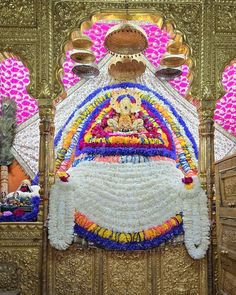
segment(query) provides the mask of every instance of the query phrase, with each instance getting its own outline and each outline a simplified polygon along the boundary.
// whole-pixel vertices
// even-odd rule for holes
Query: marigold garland
[[[82,228],[103,238],[119,243],[142,242],[146,240],[151,240],[155,238],[160,237],[170,231],[182,224],[182,218],[180,214],[173,217],[168,220],[161,225],[153,227],[143,231],[130,233],[120,232],[116,232],[110,229],[105,228],[101,227],[90,220],[83,214],[77,211],[75,214],[75,223]]]
[[[95,111],[98,115],[98,119],[102,119],[104,115],[110,109],[108,105],[103,111],[101,104],[105,103],[106,104],[112,96],[112,92],[123,87],[126,88],[136,88],[142,100],[142,104],[146,105],[146,103],[153,106],[152,111],[155,116],[162,116],[166,124],[170,127],[173,132],[172,135],[175,139],[175,143],[177,148],[177,166],[186,174],[192,174],[192,170],[196,175],[197,168],[192,158],[191,154],[197,155],[197,150],[196,145],[189,131],[181,117],[179,117],[170,103],[158,94],[152,91],[143,85],[130,83],[120,83],[122,84],[112,85],[99,89],[90,95],[76,110],[70,117],[67,122],[56,136],[55,142],[57,145],[63,136],[63,143],[62,147],[58,149],[56,164],[56,169],[60,169],[61,164],[64,172],[70,167],[72,161],[67,161],[72,158],[72,153],[76,157],[82,152],[76,148],[81,140],[81,131],[85,129],[84,125],[95,123],[90,120],[91,112]],[[121,146],[117,149],[113,148],[109,150],[104,151],[104,148],[97,149],[97,153],[106,155],[109,153],[114,155],[123,154],[138,154],[138,152],[135,148],[135,139],[131,139],[132,148],[122,152]],[[175,156],[170,152],[164,151],[162,148],[157,151],[162,156],[167,156],[175,159]],[[153,143],[151,139],[149,152],[144,150],[143,153],[147,156],[154,156],[155,152],[152,148]],[[93,149],[88,147],[82,151],[91,154],[95,152]],[[96,144],[107,145],[107,139],[100,139],[100,143]],[[186,135],[184,138],[183,134],[186,134],[192,144],[186,143]],[[71,126],[71,123],[77,115],[77,118]],[[180,124],[176,125],[176,118]],[[96,96],[101,93],[103,95]],[[179,126],[183,126],[182,130]],[[121,137],[121,144],[123,139]],[[65,162],[63,166],[63,161]]]
[[[77,189],[77,182],[73,176],[73,189],[69,194],[72,202],[69,206],[67,201],[62,196],[58,202],[56,191],[51,204],[54,211],[60,210],[65,218],[62,229],[58,218],[53,219],[55,214],[51,214],[51,243],[59,249],[66,249],[73,239],[73,232],[71,228],[73,217],[67,214],[68,207],[70,212],[75,208],[83,208],[81,212],[75,212],[75,219],[74,232],[94,243],[108,249],[133,250],[151,248],[167,241],[175,235],[182,233],[184,228],[186,232],[185,239],[188,250],[192,257],[197,258],[203,257],[209,243],[208,238],[209,224],[207,218],[207,207],[205,201],[205,196],[197,180],[193,183],[192,177],[197,174],[196,160],[198,155],[196,143],[183,120],[168,101],[157,93],[140,84],[128,83],[115,84],[98,89],[85,99],[70,116],[55,138],[55,144],[57,148],[56,168],[58,175],[63,182],[71,181],[66,171],[72,166],[78,168],[83,180],[80,185],[81,190]],[[118,93],[125,93],[124,89],[128,89],[127,94],[118,96],[120,101],[127,95],[133,104],[138,95],[139,107],[134,116],[130,117],[131,125],[135,121],[142,121],[143,130],[135,129],[134,125],[127,129],[109,129],[107,121],[118,115],[110,104],[111,98]],[[150,170],[152,165],[159,162],[162,167],[172,164],[170,179],[175,179],[176,174],[183,172],[184,178],[179,180],[180,185],[176,187],[169,203],[173,201],[174,207],[170,208],[167,201],[169,197],[162,187],[157,188],[166,198],[162,203],[160,212],[152,206],[147,207],[149,196],[153,201],[156,197],[151,190],[155,185],[155,179],[163,179],[166,169],[162,171],[154,179],[155,172]],[[137,210],[130,211],[125,223],[119,218],[125,211],[120,211],[118,194],[127,199],[126,191],[136,191],[135,197],[128,198],[128,204],[141,200],[147,215],[142,213],[137,223]],[[139,186],[142,181],[137,182],[134,187],[129,187],[129,180],[135,173],[126,167],[139,165],[144,165],[143,170],[139,173],[143,179],[147,168],[151,174],[146,185]],[[112,175],[120,175],[113,171],[112,165],[124,166],[129,170],[121,172],[127,176],[119,183],[125,183],[125,189],[117,186],[117,182],[111,181]],[[117,212],[112,213],[111,222],[105,222],[111,201],[112,199],[116,205]],[[97,224],[88,219],[85,214],[91,218],[96,210]],[[149,228],[157,221],[156,215],[160,223],[167,219],[163,224]],[[96,178],[100,179],[101,187],[93,185]],[[143,197],[145,188],[149,182],[149,188],[147,196]],[[182,198],[175,199],[175,193],[178,189]],[[95,172],[94,167],[99,164],[105,165],[99,169]],[[173,216],[183,210],[183,218],[179,215]],[[83,184],[88,181],[89,185],[85,189]],[[172,182],[171,189],[176,186]],[[66,186],[62,189],[67,192]],[[97,176],[104,175],[102,179]],[[114,215],[119,211],[119,216]],[[200,212],[204,212],[203,217]],[[103,224],[103,228],[98,224]],[[140,224],[145,224],[141,228]],[[117,130],[121,130],[120,134]]]

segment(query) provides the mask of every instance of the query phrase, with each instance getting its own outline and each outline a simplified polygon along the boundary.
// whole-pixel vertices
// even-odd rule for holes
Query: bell
[[[74,48],[83,49],[89,49],[93,44],[92,40],[87,36],[85,35],[80,35],[82,34],[78,31],[74,31],[73,33],[72,31],[71,37],[72,43]]]
[[[142,52],[148,47],[148,43],[145,32],[142,28],[137,26],[126,23],[124,24],[120,24],[113,27],[108,31],[106,36],[105,39],[104,45],[108,51],[112,52],[110,53],[115,53],[123,55],[132,55],[137,54]]]
[[[90,78],[95,77],[99,75],[99,70],[96,64],[84,64],[76,63],[73,68],[72,71],[74,74],[81,78]]]
[[[168,81],[180,76],[182,73],[182,72],[181,68],[173,68],[165,67],[161,67],[158,69],[157,70],[155,74],[156,77],[161,79],[164,80],[168,80]]]
[[[111,76],[116,80],[121,81],[127,81],[134,80],[139,77],[145,72],[146,66],[145,61],[140,57],[135,57],[131,56],[131,57],[124,56],[122,57],[116,57],[112,59],[108,68],[108,71]]]
[[[91,50],[87,50],[75,49],[71,51],[70,52],[70,58],[76,62],[79,63],[85,64],[92,63],[94,62],[96,58],[94,54]]]
[[[167,45],[167,52],[169,52],[171,54],[185,54],[183,55],[188,56],[190,51],[189,47],[186,45],[179,42],[174,42],[171,40]]]
[[[185,63],[185,55],[183,54],[171,54],[167,52],[163,55],[163,57],[160,63],[162,66],[171,67],[175,67],[173,68],[181,66]]]

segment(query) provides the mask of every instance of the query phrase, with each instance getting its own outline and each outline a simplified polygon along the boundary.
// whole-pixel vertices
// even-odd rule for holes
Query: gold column
[[[44,84],[40,93],[38,102],[39,106],[40,126],[39,125],[40,133],[39,170],[40,198],[41,196],[40,213],[40,221],[43,221],[43,242],[42,257],[41,284],[42,288],[41,290],[41,294],[47,294],[47,288],[48,266],[47,262],[48,250],[48,233],[47,228],[48,208],[48,204],[50,187],[54,182],[54,119],[55,110],[54,107],[54,102],[51,95],[48,85]]]
[[[0,166],[0,193],[1,193],[3,197],[7,195],[8,193],[8,166]]]
[[[205,191],[206,191],[208,199],[209,217],[212,225],[210,235],[210,244],[207,257],[207,268],[208,290],[208,294],[215,295],[216,293],[215,275],[216,265],[215,259],[216,243],[215,216],[214,203],[215,203],[213,185],[214,187],[214,121],[213,119],[216,101],[214,97],[209,88],[206,88],[203,96],[200,102],[200,106],[198,110],[199,114],[199,174],[202,186]]]

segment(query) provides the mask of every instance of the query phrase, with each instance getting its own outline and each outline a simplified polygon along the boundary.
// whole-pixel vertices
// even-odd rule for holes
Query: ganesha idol
[[[57,151],[56,167],[58,178],[51,192],[49,216],[49,237],[51,245],[59,249],[66,249],[73,241],[74,233],[100,247],[107,249],[126,250],[140,250],[156,247],[171,240],[179,235],[184,237],[184,241],[189,254],[196,259],[204,257],[209,243],[209,225],[206,194],[202,189],[197,176],[197,146],[189,130],[182,119],[168,101],[143,85],[127,83],[123,83],[103,88],[91,94],[85,102],[74,111],[63,128],[56,137]]]
[[[12,192],[7,195],[4,201],[5,204],[10,205],[18,205],[16,206],[23,205],[27,205],[31,204],[30,202],[30,198],[34,196],[38,196],[40,187],[36,185],[31,185],[31,182],[27,179],[26,179],[22,181],[20,185],[15,192]]]

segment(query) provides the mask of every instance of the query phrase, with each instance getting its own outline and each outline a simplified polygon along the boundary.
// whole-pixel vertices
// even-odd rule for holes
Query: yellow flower
[[[194,184],[192,183],[188,184],[185,184],[185,188],[188,190],[191,190],[194,186]]]
[[[89,226],[88,231],[92,231],[92,232],[96,229],[97,225],[95,224],[91,224],[93,225]]]
[[[118,238],[118,242],[122,243],[126,243],[127,241],[127,237],[125,233],[120,233]]]
[[[111,237],[112,233],[112,231],[108,229],[106,229],[103,234],[104,239],[105,238],[107,238]]]

